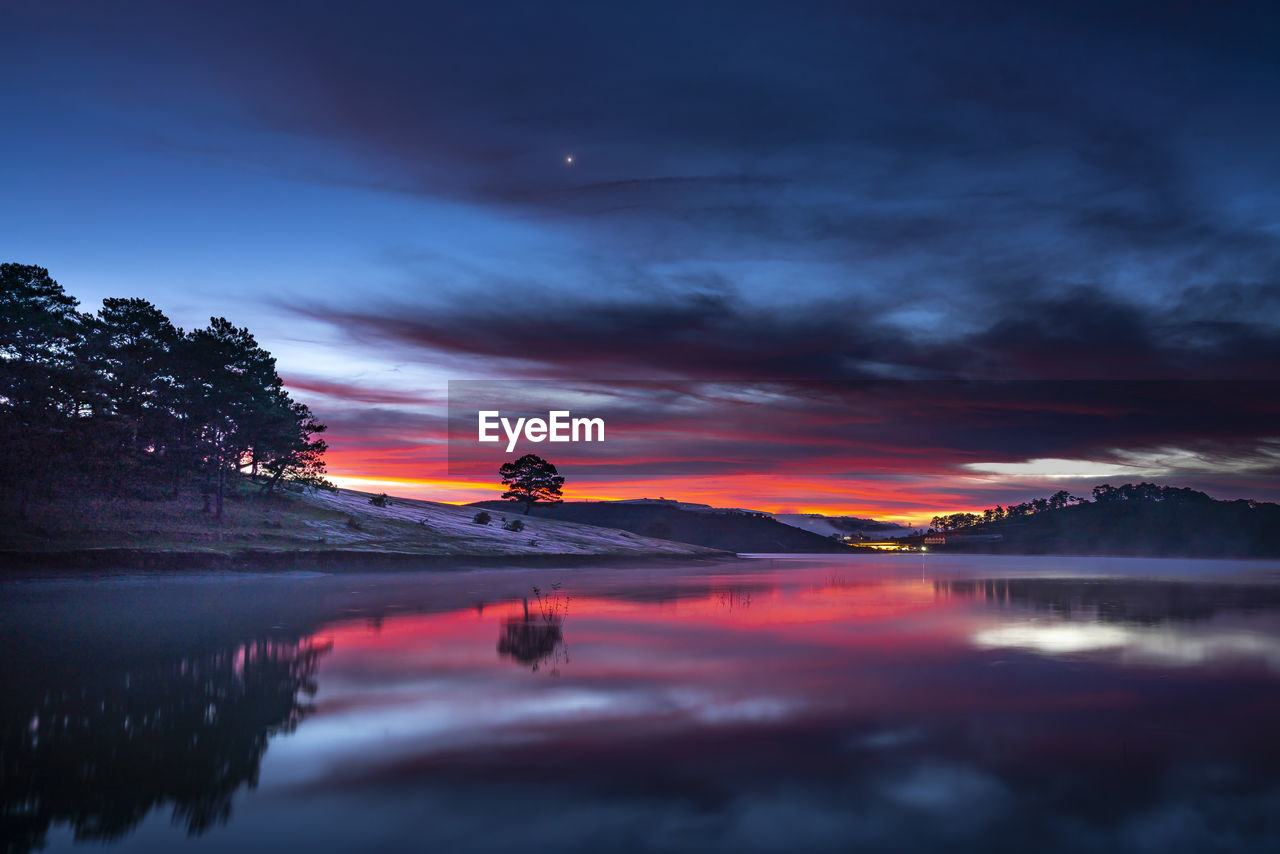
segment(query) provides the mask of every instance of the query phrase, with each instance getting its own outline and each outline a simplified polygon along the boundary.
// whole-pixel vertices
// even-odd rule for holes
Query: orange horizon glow
[[[610,436],[624,440],[618,446],[546,449],[567,476],[565,501],[608,501],[653,498],[766,512],[867,518],[913,528],[928,526],[934,517],[1022,503],[1063,490],[1085,498],[1098,484],[1149,481],[1202,490],[1219,498],[1272,500],[1277,494],[1267,479],[1271,445],[1238,447],[1228,456],[1170,436],[1105,444],[1106,426],[1095,428],[1088,441],[1067,441],[1050,429],[1046,434],[1058,444],[1005,440],[1007,430],[1024,437],[1063,413],[1095,421],[1124,416],[1128,402],[1039,396],[1024,401],[995,396],[976,409],[970,397],[932,394],[866,413],[808,404],[778,408],[711,400],[708,411],[677,410],[669,419],[656,409],[623,420]],[[488,447],[484,453],[443,428],[438,398],[429,398],[425,410],[407,417],[361,419],[346,415],[329,434],[326,459],[333,481],[346,488],[459,505],[500,498],[503,490],[496,472],[499,464],[519,455]],[[298,385],[306,393],[394,407],[411,398],[397,391],[331,384],[312,378]],[[844,429],[851,418],[866,430]],[[1006,425],[1005,409],[1019,416]]]
[[[981,513],[984,508],[1009,502],[1009,480],[989,475],[936,476],[925,471],[904,472],[905,478],[894,479],[887,470],[885,479],[844,477],[804,472],[785,475],[743,472],[707,476],[679,475],[598,479],[569,478],[564,488],[564,501],[612,501],[643,498],[660,498],[719,507],[736,507],[771,513],[814,514],[868,518],[909,527],[927,527],[933,516],[964,512]],[[471,475],[425,477],[408,475],[404,472],[447,471],[447,452],[443,442],[400,443],[390,446],[376,442],[335,440],[327,455],[329,479],[342,488],[456,505],[499,499],[504,490],[495,474],[491,480]],[[1048,493],[1023,485],[1024,500]]]
[[[565,483],[564,501],[612,501],[646,498],[657,498],[722,507],[737,507],[771,513],[819,514],[829,516],[852,516],[896,523],[910,527],[925,526],[934,515],[963,512],[980,512],[991,504],[958,503],[953,494],[933,495],[922,489],[814,478],[777,478],[747,475],[736,475],[707,479],[674,477]],[[364,492],[385,492],[392,496],[459,505],[499,499],[504,489],[496,480],[489,482],[466,478],[420,478],[332,473],[328,476],[338,487]]]
[[[973,474],[937,475],[938,460],[943,458],[941,449],[917,449],[863,448],[860,458],[847,460],[844,468],[868,473],[860,477],[830,475],[829,462],[796,460],[786,474],[743,470],[713,475],[620,476],[596,479],[569,476],[563,492],[565,501],[611,501],[644,498],[661,498],[720,507],[737,507],[771,513],[815,514],[869,518],[909,527],[925,527],[935,515],[964,512],[979,512],[986,507],[1008,502],[1007,490],[995,495],[996,477]],[[328,477],[342,488],[459,505],[499,498],[504,490],[496,476],[449,475],[448,444],[438,436],[408,436],[391,433],[379,435],[329,435]],[[649,459],[616,459],[613,464],[645,464]],[[1036,497],[1041,493],[1032,487],[1026,497]]]

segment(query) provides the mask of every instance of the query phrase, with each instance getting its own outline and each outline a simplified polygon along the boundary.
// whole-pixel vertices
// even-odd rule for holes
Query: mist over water
[[[1280,840],[1280,744],[1274,737],[1280,702],[1280,565],[1272,562],[892,555],[754,559],[724,564],[596,569],[511,569],[440,573],[154,576],[126,573],[93,580],[17,579],[1,585],[2,834],[8,851],[59,850],[110,839],[120,851],[551,850],[583,851],[980,850],[1273,850]]]

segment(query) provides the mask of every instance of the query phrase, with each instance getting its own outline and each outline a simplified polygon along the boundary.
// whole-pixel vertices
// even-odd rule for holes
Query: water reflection
[[[173,821],[195,836],[229,819],[234,792],[257,783],[260,763],[272,735],[293,731],[311,710],[308,700],[316,691],[315,675],[320,658],[330,647],[310,640],[286,641],[266,638],[114,671],[83,669],[6,684],[1,707],[3,724],[0,828],[8,852],[40,848],[52,823],[68,823],[78,840],[115,840],[127,835],[152,809],[171,806]]]
[[[1206,620],[1223,611],[1264,612],[1280,609],[1280,585],[1148,579],[1094,578],[992,578],[988,579],[942,579],[931,582],[939,597],[962,597],[980,600],[992,606],[1011,608],[1028,608],[1069,619],[1112,622],[1157,623]]]
[[[1261,662],[1280,672],[1280,637],[1226,621],[1216,626],[1213,619],[1220,614],[1256,615],[1280,609],[1280,586],[1120,580],[1018,579],[934,581],[939,597],[962,597],[976,600],[998,609],[1014,612],[1011,619],[976,630],[971,639],[980,648],[1018,648],[1046,655],[1070,655],[1088,653],[1116,653],[1124,662],[1171,666],[1203,664],[1215,660],[1237,659]]]
[[[21,690],[4,698],[4,819],[29,849],[53,821],[71,824],[82,838],[120,836],[141,822],[148,831],[121,839],[124,846],[167,851],[169,830],[144,816],[156,805],[173,805],[182,833],[226,822],[198,840],[208,849],[417,850],[425,835],[444,850],[545,849],[686,851],[867,850],[1272,850],[1280,840],[1280,741],[1273,736],[1280,701],[1280,586],[1270,579],[1200,579],[920,576],[886,560],[859,571],[818,562],[762,572],[748,567],[626,574],[616,571],[374,579],[299,580],[262,619],[296,626],[295,639],[226,643],[143,667],[136,649],[118,666],[93,667],[127,634],[92,625],[99,647],[63,655],[76,666],[5,669]],[[570,668],[565,637],[571,628],[574,654]],[[530,669],[559,679],[530,679]]]
[[[730,612],[750,608],[752,600],[752,592],[748,590],[729,589],[715,593],[717,601],[722,608]]]
[[[567,652],[564,647],[563,624],[568,612],[569,596],[559,593],[560,583],[556,581],[551,592],[546,597],[538,586],[533,588],[534,606],[531,612],[529,597],[522,597],[522,615],[505,617],[497,648],[499,655],[509,657],[537,672],[542,666],[549,665],[552,675],[559,675],[559,666],[568,662]]]

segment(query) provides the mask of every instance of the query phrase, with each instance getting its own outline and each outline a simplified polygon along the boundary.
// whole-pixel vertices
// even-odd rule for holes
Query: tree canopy
[[[559,476],[555,466],[539,456],[532,454],[527,454],[513,462],[503,464],[499,470],[503,485],[510,487],[501,498],[525,504],[525,516],[529,513],[533,505],[538,502],[553,503],[560,503],[564,477]]]
[[[963,513],[935,516],[931,521],[930,528],[936,531],[949,532],[973,526],[1026,516],[1050,510],[1057,510],[1075,504],[1086,503],[1086,499],[1074,496],[1065,490],[1061,490],[1046,498],[1040,498],[1006,507],[999,505],[984,509],[981,514]]]
[[[199,484],[212,512],[221,517],[227,476],[243,472],[268,494],[288,481],[325,487],[323,455],[327,445],[317,436],[326,430],[305,405],[292,401],[277,373],[274,358],[258,344],[251,333],[218,316],[207,327],[186,332],[174,326],[159,308],[140,298],[108,298],[96,315],[84,312],[43,267],[7,263],[0,265],[0,475],[10,487],[3,496],[24,515],[29,503],[50,493],[60,483],[74,483],[105,494],[175,492],[193,481]]]

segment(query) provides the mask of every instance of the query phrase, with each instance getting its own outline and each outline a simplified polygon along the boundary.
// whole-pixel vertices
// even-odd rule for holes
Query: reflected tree
[[[1065,578],[1026,579],[1010,578],[981,578],[977,579],[938,579],[932,583],[938,597],[976,599],[996,608],[1021,608],[1052,615],[1065,621],[1142,625],[1156,625],[1209,620],[1222,613],[1265,613],[1280,610],[1280,588],[1267,584],[1225,583],[1123,579],[1084,580]]]
[[[747,590],[731,589],[714,594],[720,607],[730,612],[750,608],[752,601],[752,593]]]
[[[154,809],[171,805],[174,820],[195,836],[229,819],[232,797],[242,786],[255,787],[269,740],[275,734],[292,731],[311,709],[318,660],[332,645],[297,640],[262,639],[121,672],[57,674],[7,685],[0,706],[0,832],[6,852],[27,852],[42,847],[49,828],[56,823],[68,823],[78,841],[119,839],[129,833]]]
[[[568,661],[567,652],[564,647],[563,624],[568,612],[569,596],[560,594],[558,582],[546,596],[539,587],[532,588],[534,600],[532,609],[529,597],[522,599],[523,614],[506,618],[503,622],[497,648],[499,655],[509,657],[536,672],[550,662],[552,675],[557,675],[559,665]]]

